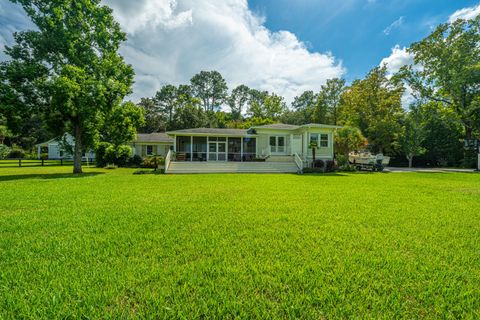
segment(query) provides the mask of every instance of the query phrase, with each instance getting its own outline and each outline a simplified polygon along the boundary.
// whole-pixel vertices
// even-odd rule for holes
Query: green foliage
[[[165,160],[163,157],[157,156],[149,156],[144,158],[142,163],[142,167],[147,168],[151,168],[155,169],[159,166],[161,166],[165,164]]]
[[[228,95],[228,88],[225,80],[219,72],[215,71],[201,71],[200,73],[194,76],[191,80],[191,89],[193,96],[201,101],[203,107],[205,112],[211,111],[215,111],[220,109],[221,105],[226,102]]]
[[[4,159],[7,158],[11,151],[11,148],[3,144],[0,144],[0,159]]]
[[[120,145],[135,139],[136,132],[136,128],[144,125],[144,117],[142,109],[131,102],[127,102],[113,108],[109,114],[105,116],[103,125],[101,131],[100,139],[111,143],[115,146],[120,146]]]
[[[2,90],[7,91],[3,99],[2,105],[7,105],[6,109],[12,110],[17,106],[22,105],[18,112],[7,114],[11,119],[29,112],[33,114],[40,113],[51,129],[57,133],[70,132],[75,137],[74,172],[81,173],[81,153],[94,146],[99,139],[104,120],[119,107],[124,97],[131,92],[134,73],[132,67],[126,64],[117,52],[120,44],[127,38],[113,18],[112,9],[100,4],[100,0],[52,1],[14,0],[22,5],[28,15],[37,28],[35,31],[25,31],[14,34],[15,44],[5,50],[12,59],[2,65],[1,75]]]
[[[358,127],[368,140],[370,148],[375,152],[392,153],[397,149],[399,137],[402,131],[402,127],[400,122],[403,117],[404,111],[401,105],[401,100],[404,90],[402,85],[387,78],[387,71],[385,66],[381,67],[377,67],[370,71],[366,78],[362,80],[357,80],[346,90],[342,96],[342,104],[339,110],[339,119],[340,124]]]
[[[249,102],[251,98],[251,89],[245,85],[240,85],[233,89],[231,94],[228,98],[228,106],[230,107],[232,119],[237,121],[241,119],[243,111],[246,111]]]
[[[348,157],[349,152],[363,149],[366,145],[366,140],[359,129],[351,126],[344,126],[340,129],[336,130],[334,138],[335,144],[335,151],[344,157]]]
[[[119,166],[125,166],[127,165],[132,152],[132,150],[130,146],[122,145],[118,146],[112,145],[108,145],[105,150],[104,159],[107,164],[113,164]]]
[[[422,67],[409,66],[404,67],[400,74],[420,97],[432,101],[445,103],[456,113],[464,125],[466,138],[471,138],[476,130],[480,130],[480,106],[478,102],[480,98],[480,88],[478,84],[480,80],[480,17],[476,17],[473,21],[459,20],[455,22],[440,25],[426,38],[412,45],[408,50],[414,56],[414,63]]]
[[[345,79],[335,78],[327,80],[326,84],[321,86],[321,89],[317,96],[317,100],[315,104],[314,111],[312,117],[313,122],[333,125],[337,125],[339,116],[338,113],[338,109],[342,101],[342,96],[345,90]]]
[[[404,131],[400,138],[399,142],[402,150],[406,156],[409,162],[409,167],[412,167],[413,158],[420,155],[424,154],[427,150],[422,146],[425,140],[426,136],[426,132],[425,130],[421,112],[417,106],[413,106],[408,114],[406,115],[404,123]]]
[[[138,107],[141,108],[144,116],[144,124],[138,128],[137,133],[150,133],[164,131],[167,129],[167,123],[168,121],[164,114],[160,112],[155,100],[150,98],[142,98],[140,102],[138,103]]]

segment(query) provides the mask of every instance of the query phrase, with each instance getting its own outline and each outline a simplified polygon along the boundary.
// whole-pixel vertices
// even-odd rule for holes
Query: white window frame
[[[323,133],[310,133],[309,138],[309,144],[313,143],[312,142],[312,137],[316,136],[317,146],[320,148],[329,148],[330,144],[330,138],[329,134]],[[325,143],[326,141],[326,145]]]

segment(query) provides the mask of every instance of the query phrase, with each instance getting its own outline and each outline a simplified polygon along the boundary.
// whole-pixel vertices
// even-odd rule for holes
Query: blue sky
[[[291,31],[302,41],[308,44],[310,50],[322,52],[331,51],[334,56],[342,60],[347,72],[344,77],[350,81],[356,78],[361,78],[371,69],[379,64],[381,60],[390,54],[391,50],[395,45],[406,46],[427,36],[433,27],[448,20],[449,16],[459,9],[476,5],[479,1],[457,0],[378,0],[374,1],[360,0],[249,0],[249,5],[253,11],[266,17],[265,25],[272,31],[285,30]]]
[[[288,103],[306,90],[318,91],[327,80],[336,77],[343,77],[349,82],[365,76],[368,71],[382,63],[388,63],[389,72],[393,73],[406,63],[411,63],[411,57],[405,50],[411,43],[420,40],[430,33],[438,24],[448,22],[452,17],[471,18],[480,14],[480,2],[471,0],[134,0],[102,0],[103,4],[110,6],[116,19],[127,34],[128,40],[122,45],[120,52],[135,69],[136,75],[133,92],[129,99],[136,101],[143,97],[151,97],[163,85],[188,83],[193,75],[203,70],[217,70],[223,75],[231,89],[240,84],[281,94]],[[12,4],[9,0],[0,0],[0,49],[12,43],[12,32],[31,28],[31,24],[20,6]],[[9,58],[0,53],[0,60]]]

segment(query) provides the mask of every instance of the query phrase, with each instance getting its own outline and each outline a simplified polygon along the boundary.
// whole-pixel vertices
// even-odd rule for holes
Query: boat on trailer
[[[348,159],[350,164],[356,167],[357,170],[382,171],[388,165],[390,161],[390,157],[385,156],[381,153],[374,155],[370,152],[366,150],[359,151],[354,151],[349,153]]]

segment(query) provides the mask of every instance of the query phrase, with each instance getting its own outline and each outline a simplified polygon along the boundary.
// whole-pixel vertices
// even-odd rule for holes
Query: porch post
[[[193,161],[193,136],[191,136],[190,153],[190,161]]]
[[[37,146],[37,151],[38,159],[42,158],[41,157],[41,146],[39,143]]]
[[[241,137],[241,162],[243,162],[243,147],[244,139],[245,138]]]

